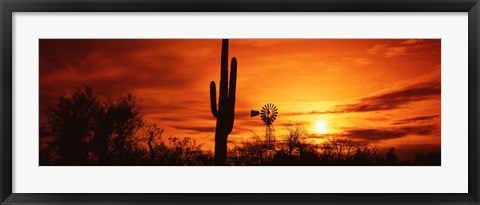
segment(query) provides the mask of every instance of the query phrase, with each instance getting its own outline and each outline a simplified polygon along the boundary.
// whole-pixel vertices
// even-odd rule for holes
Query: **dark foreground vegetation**
[[[207,166],[214,165],[214,152],[204,150],[192,138],[163,137],[163,130],[153,123],[148,123],[144,121],[136,101],[132,95],[127,95],[115,100],[101,100],[94,95],[91,87],[76,90],[72,95],[61,97],[58,102],[48,110],[48,123],[40,126],[41,137],[46,138],[40,144],[40,166],[47,166],[187,166]],[[229,144],[227,154],[226,165],[243,166],[260,165],[285,166],[402,166],[408,165],[421,166],[440,166],[440,153],[431,153],[416,156],[414,160],[408,161],[399,161],[394,148],[388,148],[382,147],[380,142],[359,143],[346,137],[338,136],[331,136],[323,138],[321,143],[315,143],[309,139],[304,129],[299,125],[285,128],[287,134],[283,136],[277,136],[275,150],[268,150],[261,137],[253,134],[250,139],[238,144]]]

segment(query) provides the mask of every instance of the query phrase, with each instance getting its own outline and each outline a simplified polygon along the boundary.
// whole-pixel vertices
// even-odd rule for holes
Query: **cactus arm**
[[[218,113],[223,116],[223,114],[226,114],[227,107],[228,87],[228,39],[224,39],[222,42],[221,64],[221,70],[219,94],[218,109]]]
[[[214,81],[211,81],[210,86],[210,97],[211,111],[214,117],[216,118],[218,115],[217,105],[216,100],[216,86]]]
[[[215,142],[215,161],[214,165],[220,166],[226,164],[228,135],[232,132],[234,121],[235,98],[236,92],[237,64],[236,57],[232,58],[230,73],[230,78],[229,80],[228,51],[228,39],[223,39],[222,42],[220,75],[218,104],[217,106],[216,93],[216,85],[213,80],[210,84],[210,97],[212,114],[216,117]]]
[[[227,132],[230,134],[233,128],[234,121],[235,103],[236,89],[237,69],[237,62],[235,57],[233,57],[231,62],[230,79],[229,83],[230,83],[229,87],[228,96],[228,114],[227,121],[228,119],[227,128]]]
[[[237,61],[235,57],[233,57],[231,63],[230,77],[229,86],[228,96],[229,106],[229,110],[233,110],[235,106],[236,87],[237,73]]]

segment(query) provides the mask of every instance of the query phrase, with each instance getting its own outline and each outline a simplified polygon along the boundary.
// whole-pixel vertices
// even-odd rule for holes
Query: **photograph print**
[[[441,39],[39,39],[39,166],[441,166]]]

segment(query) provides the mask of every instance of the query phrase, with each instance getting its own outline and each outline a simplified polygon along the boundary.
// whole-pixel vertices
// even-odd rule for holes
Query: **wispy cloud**
[[[250,118],[250,109],[261,108],[263,101],[270,101],[276,104],[281,112],[275,124],[278,136],[282,135],[284,126],[303,124],[310,133],[315,133],[315,120],[328,120],[329,132],[336,133],[345,132],[344,127],[351,127],[350,132],[361,135],[368,132],[389,138],[403,136],[404,132],[389,127],[413,125],[420,121],[422,125],[438,123],[437,119],[429,123],[427,116],[440,114],[438,109],[424,110],[420,105],[436,104],[440,94],[440,40],[397,39],[287,40],[281,39],[241,40],[237,39],[230,42],[230,54],[237,57],[239,66],[238,73],[235,124],[228,142],[239,141],[248,138],[253,130],[263,136],[265,126],[259,117]],[[57,102],[58,98],[72,92],[74,88],[87,84],[93,87],[95,94],[102,98],[115,98],[126,93],[131,93],[136,96],[146,121],[156,123],[165,130],[165,135],[195,138],[212,148],[216,121],[210,112],[209,84],[213,79],[217,84],[217,99],[218,95],[221,41],[217,39],[200,40],[130,39],[89,39],[79,40],[53,39],[40,41],[40,122],[46,122],[46,110]],[[352,129],[361,123],[364,129],[372,127],[379,130]],[[432,78],[416,79],[425,74],[432,74]],[[398,113],[398,109],[408,108],[409,112]],[[386,117],[378,120],[365,120],[373,117]],[[313,116],[318,114],[329,114],[324,116]]]
[[[389,46],[385,44],[379,44],[381,45],[376,45],[366,50],[371,54],[386,57],[391,57],[396,56],[403,55],[407,54],[408,47],[406,46]]]
[[[372,48],[367,49],[367,52],[371,54],[377,55],[381,54],[384,50],[386,50],[388,45],[386,44],[377,44],[371,47]]]
[[[421,116],[410,118],[399,120],[396,122],[392,123],[392,125],[400,125],[412,123],[421,122],[430,121],[441,116],[437,115],[429,115],[427,116]]]
[[[425,41],[421,39],[407,39],[409,40],[402,41],[401,44],[411,45],[414,44],[419,43]]]
[[[436,126],[432,125],[423,125],[421,126],[407,126],[387,128],[373,129],[353,129],[347,130],[345,135],[355,139],[366,140],[384,140],[400,138],[409,135],[430,135],[440,128]]]
[[[347,113],[356,112],[365,112],[389,110],[396,109],[413,102],[431,99],[435,98],[440,96],[441,92],[441,85],[439,81],[432,81],[428,82],[424,82],[404,87],[399,89],[384,93],[363,98],[359,100],[355,103],[340,105],[331,110],[321,111],[297,112],[293,112],[285,113],[282,115],[294,116],[298,115],[327,114]]]
[[[350,104],[344,105],[339,106],[334,112],[336,113],[341,112],[365,112],[374,111],[389,110],[394,109],[415,101],[419,101],[433,98],[434,97],[440,96],[441,92],[440,82],[436,81],[431,82],[426,82],[413,85],[397,90],[382,94],[364,98],[357,103]]]
[[[407,55],[411,55],[428,52],[436,51],[439,49],[430,49],[440,45],[435,42],[428,42],[424,40],[418,39],[408,39],[395,44],[377,44],[367,49],[367,52],[373,55],[380,56],[388,58],[391,57]]]
[[[213,126],[171,126],[176,129],[189,131],[199,133],[208,132],[210,133],[215,132],[215,127]]]

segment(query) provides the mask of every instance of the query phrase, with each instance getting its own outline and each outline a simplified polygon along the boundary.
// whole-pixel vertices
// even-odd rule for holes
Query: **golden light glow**
[[[253,132],[264,138],[265,126],[260,117],[250,117],[250,111],[260,109],[267,103],[274,103],[280,113],[274,123],[277,140],[283,140],[288,126],[298,125],[305,129],[308,138],[322,144],[325,135],[348,135],[352,138],[366,143],[373,135],[387,147],[394,147],[400,158],[413,160],[415,155],[440,152],[441,103],[441,39],[231,39],[229,43],[229,58],[236,57],[238,64],[234,126],[228,138],[229,148],[252,139]],[[216,97],[218,103],[219,93],[221,39],[40,39],[39,44],[39,120],[42,125],[48,123],[48,109],[56,104],[58,99],[84,85],[91,86],[95,95],[102,99],[119,97],[129,93],[138,98],[144,120],[150,123],[155,123],[165,130],[164,136],[187,137],[193,139],[205,149],[214,151],[216,119],[211,113],[210,94],[210,81],[216,82]]]
[[[319,134],[324,134],[328,133],[328,129],[327,122],[325,121],[317,121],[315,124],[315,131]]]

